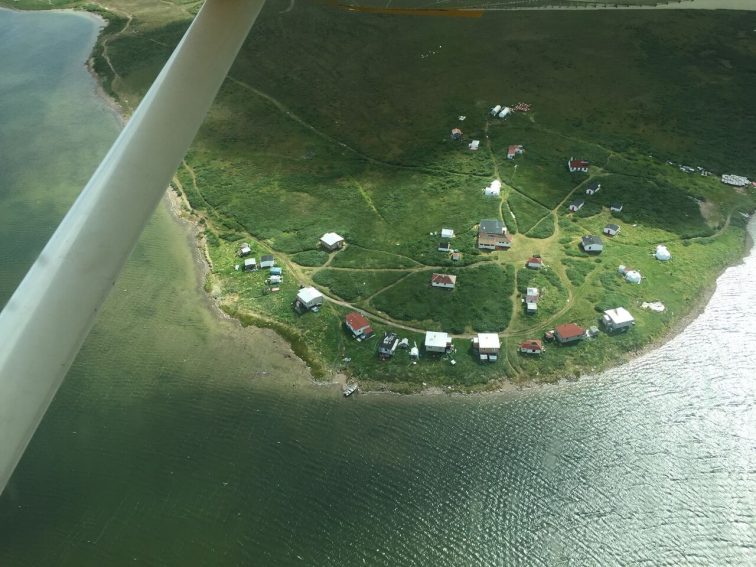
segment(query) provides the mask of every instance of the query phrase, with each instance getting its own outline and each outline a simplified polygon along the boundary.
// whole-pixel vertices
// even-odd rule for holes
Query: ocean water
[[[1,566],[54,565],[543,565],[743,565],[756,563],[756,286],[756,255],[724,273],[707,311],[669,344],[623,367],[574,382],[498,395],[468,397],[365,395],[343,400],[335,387],[309,385],[304,367],[275,335],[217,320],[200,289],[190,235],[162,206],[145,234],[0,501],[0,562]],[[97,32],[93,20],[70,14],[0,13],[0,137],[0,302],[6,299],[116,134],[118,123],[96,96],[93,81],[82,66]]]

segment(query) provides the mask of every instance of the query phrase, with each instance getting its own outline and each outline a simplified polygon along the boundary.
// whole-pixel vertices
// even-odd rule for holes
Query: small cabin
[[[526,295],[524,300],[527,314],[535,314],[537,311],[537,304],[539,300],[539,292],[538,288],[532,287],[528,287],[526,290]]]
[[[624,307],[618,307],[618,308],[606,310],[601,320],[608,331],[618,331],[623,330],[625,331],[635,324],[635,319]]]
[[[276,275],[281,276],[282,274],[282,268],[280,267],[271,267],[269,273],[272,275]]]
[[[447,253],[451,251],[451,247],[449,242],[440,242],[438,245],[437,249],[438,251]]]
[[[238,255],[241,257],[245,257],[249,255],[252,251],[250,245],[247,243],[243,243],[240,248],[239,251]]]
[[[323,294],[313,287],[304,287],[298,291],[295,302],[295,307],[302,310],[310,310],[317,311],[324,301],[324,297]]]
[[[330,232],[323,235],[320,239],[320,243],[322,247],[326,250],[331,251],[337,250],[342,248],[344,244],[344,238],[334,232]]]
[[[572,212],[576,212],[580,210],[584,205],[585,201],[581,199],[579,199],[572,201],[569,205],[568,209]]]
[[[603,228],[603,233],[606,235],[613,236],[617,235],[620,231],[620,226],[616,224],[608,224]]]
[[[275,265],[275,261],[273,256],[271,255],[265,255],[261,257],[260,266],[260,268],[270,268],[274,266]]]
[[[507,159],[512,160],[518,155],[524,153],[524,149],[523,146],[518,144],[519,145],[509,145],[507,153]]]
[[[478,140],[472,140],[468,146],[470,150],[475,151],[479,149],[480,141]]]
[[[355,338],[362,339],[366,339],[373,336],[374,332],[367,318],[359,312],[351,312],[345,316],[345,320],[344,322],[345,326]]]
[[[244,261],[243,266],[243,270],[246,271],[253,271],[257,270],[257,263],[255,258],[245,258]]]
[[[603,251],[603,242],[600,237],[593,235],[589,235],[587,236],[583,236],[581,240],[581,246],[585,252],[594,253],[599,253]]]
[[[280,284],[284,281],[281,275],[272,275],[267,278],[267,283],[271,285]]]
[[[537,270],[541,269],[543,266],[543,260],[540,256],[535,256],[528,259],[526,265],[527,268]]]
[[[499,197],[501,190],[501,181],[498,179],[496,179],[491,182],[491,184],[484,189],[484,196],[492,196]]]
[[[570,172],[577,172],[588,173],[590,164],[587,160],[575,159],[571,157],[568,163],[568,168]]]
[[[620,202],[612,202],[610,206],[610,211],[613,212],[618,213],[622,212],[623,208],[623,204]]]
[[[529,339],[519,344],[519,351],[526,354],[541,354],[544,350],[542,341],[538,339]]]
[[[448,289],[452,289],[455,287],[456,283],[457,276],[448,274],[432,273],[431,286]]]
[[[461,140],[463,133],[460,128],[453,128],[451,131],[451,139],[456,141],[457,140]]]
[[[500,339],[497,333],[480,333],[475,337],[473,338],[472,345],[474,350],[477,351],[479,358],[482,362],[495,362],[498,358],[500,350]]]
[[[499,113],[501,111],[502,107],[501,105],[497,105],[493,107],[490,112],[491,116],[492,116],[496,117]]]
[[[427,331],[425,337],[425,348],[426,352],[435,352],[444,353],[451,349],[452,343],[451,337],[446,333],[443,332]]]
[[[454,238],[455,234],[453,229],[447,228],[442,228],[441,231],[441,237],[444,238],[449,239]]]
[[[555,327],[554,332],[554,336],[560,344],[565,344],[579,341],[585,337],[586,330],[583,328],[573,323],[567,323]]]

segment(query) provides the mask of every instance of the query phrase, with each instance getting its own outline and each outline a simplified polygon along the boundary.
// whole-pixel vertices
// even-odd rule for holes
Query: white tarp
[[[640,284],[642,279],[640,272],[633,270],[629,270],[631,271],[626,272],[625,277],[626,281],[630,283]]]

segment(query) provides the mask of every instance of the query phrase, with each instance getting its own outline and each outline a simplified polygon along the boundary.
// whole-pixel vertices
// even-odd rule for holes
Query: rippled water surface
[[[0,502],[0,566],[53,565],[365,565],[746,564],[756,564],[756,372],[756,256],[725,273],[706,312],[668,345],[626,366],[579,382],[487,397],[409,397],[369,395],[343,401],[335,388],[307,386],[301,364],[287,356],[283,343],[265,332],[241,331],[213,319],[197,286],[187,233],[160,208]],[[115,122],[95,97],[93,83],[81,66],[96,30],[90,20],[66,14],[21,15],[0,11],[0,124],[36,118],[43,107],[45,123],[9,140],[7,127],[0,126],[0,209],[6,222],[0,227],[0,298],[6,298],[81,184],[116,133]],[[43,68],[49,82],[42,89],[35,81]],[[6,73],[11,58],[20,71]],[[22,42],[35,36],[35,50]]]

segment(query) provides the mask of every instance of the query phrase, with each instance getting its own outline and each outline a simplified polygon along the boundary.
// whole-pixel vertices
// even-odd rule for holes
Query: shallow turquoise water
[[[756,388],[751,374],[756,361],[756,288],[741,284],[756,277],[756,256],[726,273],[707,312],[669,345],[619,369],[574,383],[497,396],[456,398],[371,395],[342,400],[335,388],[308,386],[300,363],[286,356],[279,338],[215,321],[199,291],[186,232],[161,208],[144,236],[0,502],[0,562],[1,566],[52,565],[366,565],[751,564],[756,563]],[[83,64],[96,32],[91,20],[66,14],[18,14],[0,11],[0,53],[14,56],[0,58],[0,294],[4,301],[116,133],[116,122],[97,97]]]

